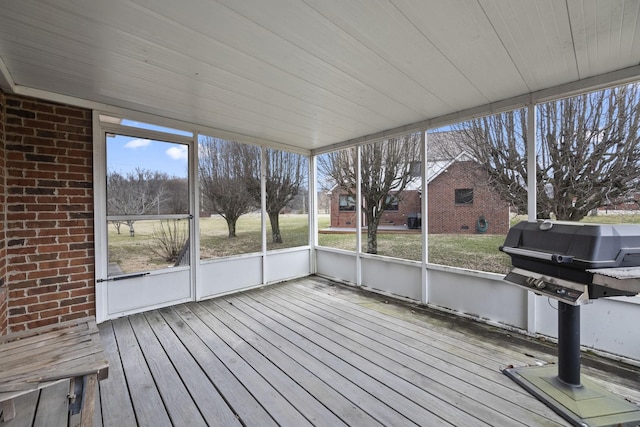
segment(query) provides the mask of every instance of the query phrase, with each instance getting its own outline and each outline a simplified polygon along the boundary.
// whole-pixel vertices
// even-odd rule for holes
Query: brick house
[[[486,176],[466,153],[457,148],[460,135],[455,132],[439,132],[428,134],[429,160],[427,165],[429,220],[429,234],[473,233],[506,234],[509,227],[509,207],[488,185]],[[410,183],[406,190],[391,197],[379,225],[412,227],[412,217],[421,217],[421,195],[419,180]],[[331,192],[331,228],[352,228],[356,226],[356,204],[353,198],[336,186]],[[479,219],[484,217],[484,223]]]

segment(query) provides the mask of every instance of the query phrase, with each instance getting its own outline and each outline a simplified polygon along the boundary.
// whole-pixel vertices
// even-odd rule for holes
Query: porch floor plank
[[[173,425],[180,425],[197,427],[206,425],[205,421],[167,354],[155,335],[144,314],[136,314],[129,318],[139,344],[144,353],[144,357],[166,408]]]
[[[171,426],[172,424],[145,357],[145,348],[140,346],[138,342],[129,318],[121,318],[113,321],[113,327],[121,358],[125,377],[138,424],[144,426]]]
[[[99,382],[100,398],[99,397],[100,408],[96,407],[96,412],[100,409],[102,416],[102,423],[104,427],[112,427],[134,425],[136,424],[136,420],[122,365],[121,357],[114,333],[113,322],[107,322],[99,326],[101,341],[107,357],[109,361],[109,376],[105,379]]]
[[[293,425],[305,426],[311,424],[280,392],[277,388],[260,375],[258,371],[247,362],[237,353],[236,348],[250,345],[240,340],[230,345],[220,338],[217,333],[208,322],[211,318],[205,315],[202,319],[186,305],[181,305],[174,308],[174,309],[220,360],[240,381],[250,394],[254,396],[258,401],[268,412],[271,417],[279,424],[290,422]]]
[[[180,377],[180,379],[185,385],[207,424],[232,427],[241,425],[235,413],[229,408],[224,399],[190,353],[189,349],[185,347],[170,326],[158,311],[153,311],[145,314],[146,317]],[[182,398],[188,399],[185,395],[180,398],[176,398],[176,402],[182,402]]]
[[[254,396],[247,390],[236,376],[223,363],[219,358],[207,345],[205,341],[206,337],[197,336],[196,330],[198,326],[195,322],[196,318],[190,319],[188,310],[184,316],[190,321],[192,327],[176,312],[175,308],[166,308],[159,311],[169,326],[175,331],[177,336],[215,388],[223,397],[229,408],[247,426],[265,426],[269,427],[277,425],[271,416]]]
[[[386,304],[384,298],[311,277],[197,303],[189,303],[106,322],[99,326],[106,353],[110,361],[110,376],[99,385],[103,426],[167,425],[282,426],[326,425],[374,426],[436,425],[567,426],[561,418],[502,374],[500,370],[510,364],[522,366],[540,361],[554,361],[554,356],[537,349],[525,349],[479,335],[391,302]],[[614,391],[625,391],[625,387],[618,384]]]

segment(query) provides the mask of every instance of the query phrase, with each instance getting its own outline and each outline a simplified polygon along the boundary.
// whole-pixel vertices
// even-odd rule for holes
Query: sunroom
[[[264,356],[277,346],[298,362],[330,366],[324,357],[340,348],[351,348],[344,358],[351,367],[358,354],[357,342],[373,356],[393,344],[355,339],[286,349],[306,333],[281,323],[307,309],[322,328],[345,330],[365,325],[410,331],[402,340],[431,340],[423,329],[425,320],[383,318],[405,309],[411,316],[459,316],[462,331],[470,320],[498,330],[505,341],[476,350],[491,360],[490,353],[506,351],[482,369],[527,364],[508,349],[510,335],[555,343],[558,337],[557,302],[504,281],[510,258],[498,251],[508,229],[520,220],[571,219],[556,207],[544,211],[540,198],[559,199],[561,194],[575,211],[585,198],[574,175],[575,192],[562,192],[558,176],[545,166],[551,137],[564,137],[547,119],[562,100],[581,100],[588,118],[600,93],[613,116],[627,117],[625,143],[609,147],[608,158],[625,157],[637,165],[637,82],[640,80],[640,1],[5,1],[0,12],[0,142],[2,143],[2,226],[0,236],[0,333],[8,334],[95,315],[116,379],[103,387],[116,394],[116,380],[131,397],[131,423],[161,423],[134,403],[135,381],[161,388],[158,365],[145,353],[144,336],[159,344],[199,416],[193,424],[563,424],[535,400],[513,402],[516,416],[487,413],[469,419],[475,408],[430,410],[418,400],[377,412],[369,388],[360,403],[301,399],[296,409],[254,418],[228,402],[241,395],[263,410],[276,402],[258,396],[266,387],[226,395],[213,380],[206,386],[219,391],[221,405],[232,407],[232,418],[209,418],[196,396],[206,388],[189,387],[178,366],[192,366],[171,349],[182,335],[174,331],[186,322],[194,343],[218,329],[229,328],[227,346],[249,344]],[[622,364],[624,383],[611,385],[622,397],[637,403],[640,297],[600,298],[583,306],[579,340],[583,350]],[[584,222],[634,222],[637,176],[624,176],[625,193],[613,184],[610,195],[578,218]],[[328,393],[332,375],[345,387],[360,386],[358,378],[397,391],[393,365],[384,378],[351,376],[336,364],[301,387]],[[512,164],[491,163],[510,183],[497,191],[495,174],[477,168],[487,147],[507,154]],[[247,367],[290,401],[282,379],[267,377],[252,353],[237,353]],[[273,325],[267,345],[231,326],[243,319],[257,327]],[[454,407],[457,399],[492,405],[460,385],[437,398]],[[172,396],[155,396],[174,426],[189,421],[170,411]],[[135,379],[129,356],[149,364],[148,378]],[[514,390],[492,376],[489,395],[494,396]],[[473,353],[462,332],[444,341]],[[496,135],[510,135],[510,144],[490,146],[489,125]],[[599,177],[622,183],[622,171],[607,168]],[[415,348],[384,358],[411,357],[427,370]],[[595,144],[605,132],[596,125],[585,138]],[[101,394],[103,408],[127,406]],[[434,417],[423,421],[402,412],[414,410]],[[104,408],[99,423],[119,424]],[[529,364],[555,361],[536,352]],[[138,350],[126,357],[123,350],[136,341]],[[289,380],[302,373],[281,368]],[[440,331],[456,330],[456,317]],[[228,371],[239,382],[245,370]],[[357,414],[339,408],[358,406]],[[503,414],[509,410],[499,405],[494,411]]]

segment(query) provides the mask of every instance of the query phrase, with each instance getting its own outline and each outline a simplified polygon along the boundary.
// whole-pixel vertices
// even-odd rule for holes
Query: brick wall
[[[486,175],[481,171],[475,168],[473,162],[459,162],[452,165],[444,172],[433,180],[429,186],[429,233],[435,234],[450,233],[458,233],[473,234],[477,233],[476,223],[481,215],[487,219],[489,225],[486,234],[507,234],[509,225],[508,207],[488,185]],[[473,203],[468,205],[455,205],[455,189],[469,189],[473,189]]]
[[[330,226],[334,228],[355,228],[357,220],[355,209],[354,211],[339,211],[339,196],[346,193],[341,193],[339,189],[335,189],[331,194],[330,201]]]
[[[92,164],[92,144],[91,111],[29,98],[6,94],[5,98],[6,214],[6,283],[8,291],[8,329],[13,332],[95,314]]]
[[[8,293],[6,283],[6,250],[5,227],[5,131],[5,97],[4,93],[0,90],[0,335],[5,334],[8,326],[7,319],[7,301]]]

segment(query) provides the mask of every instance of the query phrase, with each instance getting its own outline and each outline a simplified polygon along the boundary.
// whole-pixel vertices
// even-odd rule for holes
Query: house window
[[[355,200],[353,196],[347,195],[340,195],[339,198],[339,211],[355,211]]]
[[[388,195],[386,198],[385,203],[385,210],[390,211],[397,211],[399,208],[399,201],[398,197],[392,195]]]
[[[458,205],[466,205],[473,204],[473,189],[455,189],[455,204]]]

